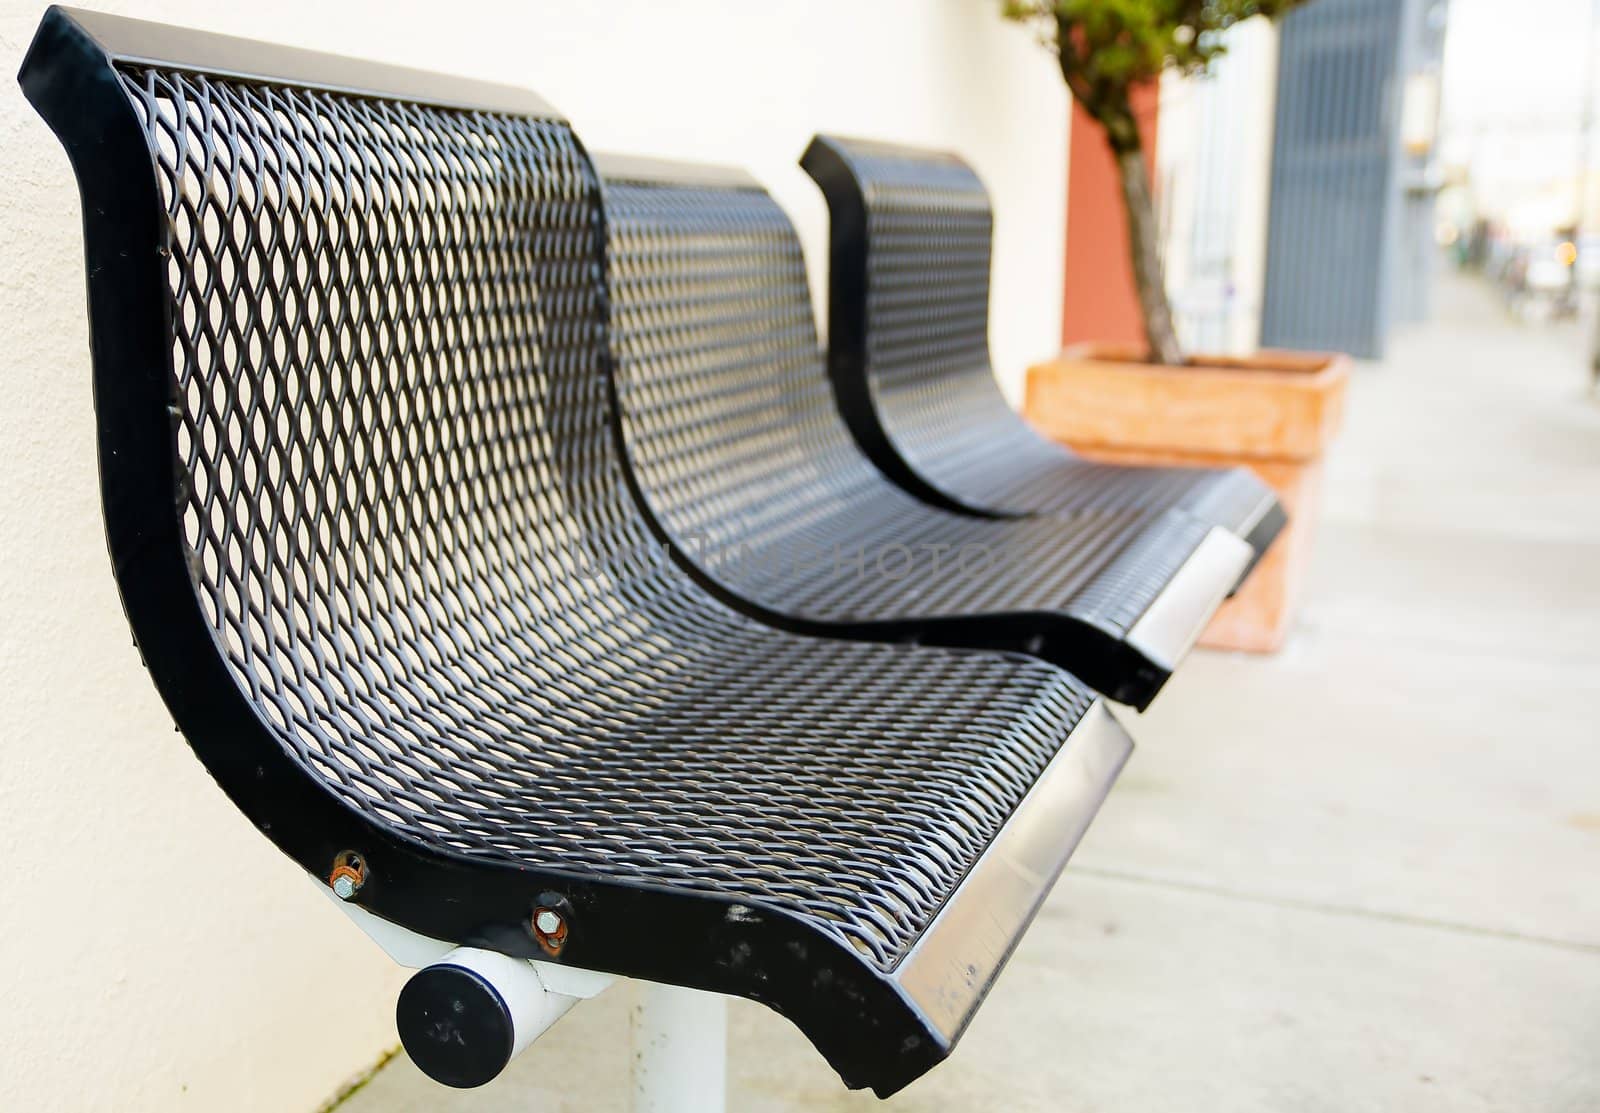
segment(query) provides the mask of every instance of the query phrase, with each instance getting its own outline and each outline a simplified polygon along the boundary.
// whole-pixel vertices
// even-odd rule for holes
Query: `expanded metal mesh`
[[[993,222],[987,191],[973,170],[955,156],[881,143],[828,137],[825,141],[849,167],[865,207],[865,324],[861,365],[870,380],[877,418],[894,450],[921,476],[954,499],[975,508],[1005,512],[1063,514],[1114,509],[1181,510],[1206,523],[1236,529],[1257,517],[1268,491],[1245,471],[1124,467],[1086,462],[1036,434],[1009,406],[995,381],[989,356],[988,323]]]
[[[606,394],[602,210],[596,176],[566,124],[127,66],[122,81],[145,127],[168,209],[173,441],[183,485],[177,496],[195,589],[241,691],[304,770],[354,807],[425,845],[482,858],[711,894],[793,911],[887,970],[899,960],[977,859],[1084,712],[1091,697],[1066,674],[1027,659],[805,639],[771,630],[713,602],[657,549],[625,485]]]
[[[606,182],[615,353],[623,423],[634,469],[653,509],[673,536],[721,583],[765,607],[804,619],[849,623],[1029,612],[1070,616],[1116,634],[1125,633],[1205,536],[1205,525],[1187,517],[1138,514],[1109,504],[1068,522],[1045,518],[999,521],[951,513],[928,506],[890,483],[860,451],[836,408],[816,337],[805,268],[797,236],[784,211],[763,191],[641,177]]]

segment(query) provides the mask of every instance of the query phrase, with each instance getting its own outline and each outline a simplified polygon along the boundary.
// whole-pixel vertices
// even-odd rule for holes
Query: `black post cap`
[[[421,970],[411,977],[398,996],[396,1008],[397,1027],[406,1052],[419,1069],[437,1082],[460,1089],[481,1086],[498,1076],[512,1057],[514,1042],[514,1020],[504,999],[484,977],[464,967],[440,963]]]

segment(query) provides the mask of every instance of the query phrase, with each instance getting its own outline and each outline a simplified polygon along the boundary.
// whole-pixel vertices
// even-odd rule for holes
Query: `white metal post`
[[[718,995],[655,983],[639,983],[639,997],[632,1013],[632,1113],[724,1113],[726,1102],[726,1001]]]

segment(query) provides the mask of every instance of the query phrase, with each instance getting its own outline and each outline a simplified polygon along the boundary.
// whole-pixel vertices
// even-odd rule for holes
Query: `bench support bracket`
[[[675,986],[636,981],[638,996],[631,1013],[631,1113],[726,1113],[727,1007],[725,997]],[[409,931],[348,902],[338,900],[323,885],[318,888],[398,964],[424,971],[462,969],[491,988],[485,999],[504,1001],[511,1040],[507,1063],[579,1000],[597,995],[615,981],[611,975],[548,963],[512,959],[494,953],[462,948]],[[445,993],[468,997],[474,985],[443,985]]]

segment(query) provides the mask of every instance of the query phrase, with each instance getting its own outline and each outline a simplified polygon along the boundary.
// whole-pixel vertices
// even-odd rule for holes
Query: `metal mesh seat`
[[[1086,461],[1035,432],[1007,403],[994,379],[987,345],[992,213],[987,193],[974,171],[955,155],[872,141],[817,135],[801,162],[823,191],[830,211],[829,368],[842,411],[863,448],[886,474],[924,500],[954,510],[981,515],[1068,515],[1107,508],[1136,507],[1151,511],[1175,510],[1246,539],[1259,557],[1287,520],[1270,489],[1248,471],[1114,466]]]
[[[524,92],[52,8],[23,64],[22,86],[70,152],[82,191],[104,509],[116,580],[144,660],[185,738],[246,816],[325,885],[341,862],[361,861],[358,906],[430,938],[758,999],[794,1019],[851,1085],[893,1092],[948,1054],[1120,769],[1129,743],[1087,690],[1065,672],[1025,657],[820,640],[770,628],[712,599],[658,545],[626,482],[605,376],[604,239],[599,181],[568,124]],[[555,902],[569,912],[557,950],[529,925],[534,908]]]
[[[837,412],[816,338],[804,263],[795,231],[780,207],[751,178],[736,171],[601,156],[610,244],[612,339],[623,429],[639,487],[662,528],[710,584],[730,599],[798,628],[881,638],[1025,650],[1064,666],[1102,692],[1142,707],[1152,699],[1249,560],[1248,546],[1188,514],[1099,507],[1069,519],[981,519],[929,506],[890,483],[862,453]]]

